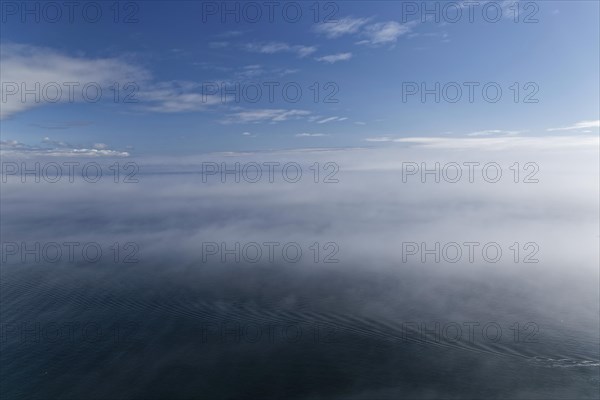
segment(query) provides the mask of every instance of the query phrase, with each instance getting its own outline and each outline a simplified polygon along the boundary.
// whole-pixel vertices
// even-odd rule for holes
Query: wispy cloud
[[[365,141],[370,142],[391,142],[398,141],[398,139],[395,139],[391,137],[385,136],[381,137],[376,137],[366,138]]]
[[[37,86],[41,88],[50,83],[62,87],[62,94],[58,101],[65,102],[84,102],[82,87],[88,84],[97,84],[106,89],[106,94],[111,93],[109,88],[117,82],[123,89],[122,96],[132,95],[129,100],[121,99],[124,104],[131,101],[131,106],[143,111],[171,113],[202,111],[208,106],[222,103],[219,96],[201,94],[201,84],[195,82],[179,81],[156,82],[146,69],[121,60],[112,58],[95,59],[67,55],[52,49],[18,44],[3,44],[0,49],[0,67],[3,85],[14,84],[19,91],[13,95],[4,94],[0,111],[0,118],[2,119],[41,105],[51,105],[52,101],[39,101],[32,95],[21,97],[22,87],[31,89]],[[65,129],[70,127],[64,124],[42,126],[47,129]],[[64,83],[77,83],[72,96]]]
[[[41,146],[29,145],[13,140],[0,141],[0,154],[14,156],[31,156],[35,157],[39,156],[60,157],[126,157],[131,156],[129,152],[111,149],[105,143],[95,143],[89,146],[74,145],[61,141],[56,141],[47,137],[42,140]]]
[[[319,61],[328,63],[332,64],[341,61],[346,61],[351,59],[352,57],[352,53],[348,52],[344,53],[340,53],[328,55],[320,57],[317,57],[316,60]]]
[[[546,130],[548,131],[563,131],[576,130],[583,129],[598,128],[600,127],[600,120],[587,120],[585,121],[581,121],[569,126],[554,128],[550,128]]]
[[[313,46],[295,45],[291,45],[287,43],[281,42],[275,42],[259,43],[255,42],[253,43],[249,43],[244,46],[246,51],[264,54],[273,54],[283,52],[290,52],[295,53],[298,57],[302,58],[310,55],[315,52],[317,48]]]
[[[214,37],[223,38],[225,38],[238,37],[243,35],[248,32],[247,31],[237,30],[229,30],[231,31],[227,31],[216,34]]]
[[[337,121],[339,122],[347,120],[349,118],[345,117],[333,116],[334,117],[330,117],[322,119],[315,119],[316,123],[321,124]]]
[[[30,125],[38,128],[52,130],[63,130],[77,127],[78,128],[91,125],[93,123],[90,121],[54,121],[56,122],[51,122],[31,123]]]
[[[292,109],[293,110],[279,109],[257,109],[255,110],[244,110],[229,114],[223,122],[226,123],[258,123],[263,122],[274,123],[286,121],[292,119],[297,119],[308,116],[312,113],[306,110]]]
[[[56,102],[79,102],[85,100],[82,95],[82,86],[93,82],[105,88],[117,82],[124,84],[128,82],[137,82],[148,79],[150,75],[145,69],[115,58],[86,58],[79,56],[72,56],[49,48],[10,43],[3,43],[0,47],[0,68],[2,72],[2,82],[6,85],[10,83],[17,84],[18,92],[12,95],[5,94],[0,112],[0,120],[7,117],[43,104],[52,104],[51,100],[39,101],[32,95],[21,97],[21,86],[31,90],[37,85],[41,88],[48,84],[56,84],[64,90]],[[78,90],[74,90],[74,97],[69,97],[68,88],[64,83],[75,82],[79,84]]]
[[[554,137],[550,136],[534,137],[533,136],[525,137],[517,136],[467,138],[429,137],[395,137],[384,136],[382,137],[376,137],[366,138],[365,141],[370,142],[382,142],[399,143],[414,146],[439,149],[470,150],[491,150],[496,151],[505,149],[522,148],[533,148],[542,150],[548,149],[583,148],[592,149],[597,148],[600,142],[598,137],[576,137],[572,136]]]
[[[143,103],[140,108],[147,111],[165,113],[195,112],[204,110],[209,106],[223,103],[221,97],[217,95],[212,95],[202,94],[200,89],[201,85],[195,82],[179,81],[171,81],[169,82],[163,82],[147,86],[146,90],[140,92],[139,96]]]
[[[319,133],[299,133],[294,136],[299,137],[319,137],[328,136],[327,134]]]
[[[483,131],[478,131],[465,134],[468,136],[483,136],[504,135],[511,136],[518,135],[527,131],[505,130],[481,130]]]
[[[326,22],[315,26],[314,30],[318,33],[322,34],[329,38],[337,38],[345,35],[354,34],[358,32],[365,24],[369,22],[368,18],[361,18],[345,17],[336,21]]]
[[[313,46],[295,46],[291,48],[297,53],[299,57],[305,57],[310,55],[315,52],[317,48]]]
[[[317,25],[314,29],[317,33],[322,34],[329,38],[338,38],[345,35],[353,35],[362,38],[357,44],[377,46],[395,43],[399,37],[410,32],[415,22],[410,22],[403,24],[393,21],[370,23],[372,18],[361,18],[345,17],[333,22],[328,22]]]
[[[396,42],[399,37],[411,31],[411,26],[408,24],[403,24],[394,21],[382,22],[369,25],[364,28],[363,35],[367,38],[356,43],[360,44],[364,44],[376,46],[381,45],[392,44]]]

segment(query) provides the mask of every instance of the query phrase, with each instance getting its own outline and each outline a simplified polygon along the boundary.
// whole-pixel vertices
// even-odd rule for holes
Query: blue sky
[[[33,103],[33,95],[20,102],[18,93],[2,99],[2,147],[70,147],[142,154],[190,154],[217,151],[241,151],[311,147],[391,146],[406,137],[502,137],[551,135],[598,135],[599,5],[594,1],[557,1],[519,2],[519,22],[514,22],[514,2],[497,2],[505,14],[495,24],[484,19],[482,12],[483,3],[474,9],[474,23],[469,22],[466,4],[461,4],[463,15],[457,23],[448,22],[454,13],[424,19],[396,1],[353,1],[320,3],[319,23],[314,23],[313,2],[299,2],[303,15],[295,24],[282,17],[281,4],[270,23],[264,2],[258,2],[264,15],[257,23],[228,16],[225,22],[196,1],[144,1],[120,4],[119,22],[114,23],[113,2],[101,2],[103,14],[97,23],[88,23],[76,9],[71,23],[64,9],[60,23],[49,22],[42,13],[39,24],[29,14],[23,22],[18,10],[2,8],[2,82],[26,83],[29,87],[50,82],[100,83],[103,97],[95,103],[76,98],[71,101]],[[416,94],[403,101],[403,86],[408,82],[424,83],[428,88],[457,81],[463,88],[462,97],[455,103],[435,102],[432,94],[423,103]],[[258,103],[248,101],[254,91],[235,102],[231,94],[226,100],[209,92],[215,82],[229,88],[257,84],[264,89]],[[136,103],[115,102],[108,82],[119,82],[122,95],[130,92],[134,81]],[[481,87],[490,81],[504,90],[499,101],[493,104],[482,97]],[[303,89],[299,102],[285,101],[281,87],[287,84]],[[477,82],[473,102],[468,101],[464,82]],[[275,85],[273,101],[269,101],[265,82]],[[125,23],[121,20],[132,11],[137,22]],[[514,101],[515,82],[520,87],[518,103]],[[535,91],[536,104],[523,101]],[[332,12],[334,21],[322,22],[324,15]],[[538,21],[532,24],[522,21],[528,15]],[[428,2],[432,8],[448,2]],[[328,93],[335,103],[323,102]],[[220,9],[222,2],[210,3]]]

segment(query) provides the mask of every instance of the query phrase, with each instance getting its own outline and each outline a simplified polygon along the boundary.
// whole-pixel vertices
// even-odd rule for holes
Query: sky
[[[36,2],[3,2],[1,19],[2,151],[86,149],[93,155],[186,155],[219,151],[256,151],[302,148],[328,148],[396,146],[410,138],[476,138],[489,137],[598,135],[599,3],[592,1],[485,2],[394,2],[390,1],[282,2],[267,3],[167,1],[109,2],[79,2],[73,9]]]

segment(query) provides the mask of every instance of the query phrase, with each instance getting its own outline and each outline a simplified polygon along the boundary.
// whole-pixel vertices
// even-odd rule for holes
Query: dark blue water
[[[486,283],[475,278],[433,277],[422,268],[419,272],[392,270],[371,274],[367,268],[325,268],[309,270],[270,266],[180,265],[147,264],[132,266],[4,266],[1,272],[1,391],[3,399],[370,399],[471,398],[568,399],[599,398],[598,314],[580,304],[593,304],[593,296],[572,302],[542,295],[530,286],[498,280]]]

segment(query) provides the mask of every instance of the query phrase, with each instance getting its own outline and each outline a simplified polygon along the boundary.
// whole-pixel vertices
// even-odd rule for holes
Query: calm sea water
[[[559,293],[503,280],[487,281],[396,270],[373,274],[366,268],[345,269],[341,267],[303,270],[288,267],[187,265],[87,266],[3,266],[1,278],[1,391],[3,399],[371,399],[471,398],[568,399],[599,398],[598,309],[582,305],[598,304],[592,281],[588,286],[578,283],[579,293],[570,300]],[[569,293],[569,282],[564,282],[564,291]]]

